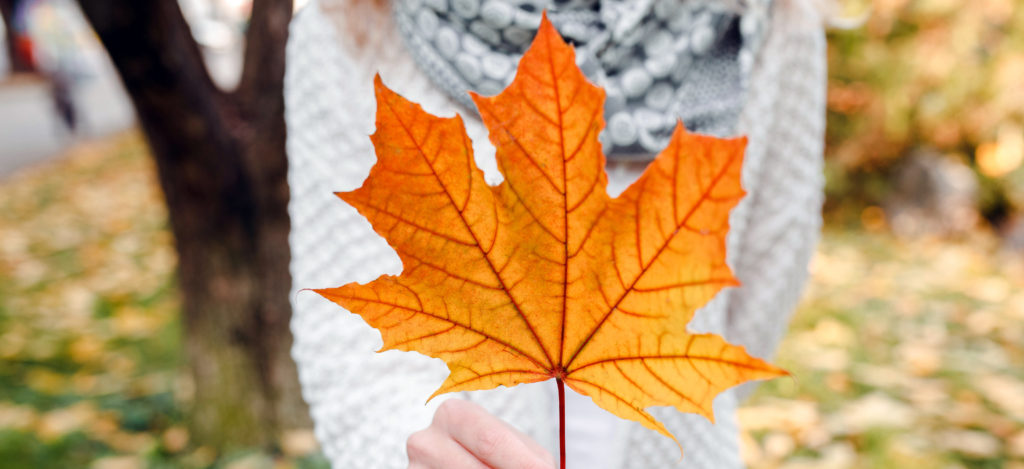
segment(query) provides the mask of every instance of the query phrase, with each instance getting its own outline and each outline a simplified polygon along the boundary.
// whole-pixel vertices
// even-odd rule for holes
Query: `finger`
[[[530,450],[534,454],[538,456],[545,461],[549,462],[552,467],[555,463],[555,457],[544,447],[537,442],[532,438],[506,422],[500,422],[513,432]]]
[[[451,435],[453,439],[485,464],[495,469],[551,469],[553,465],[544,457],[539,455],[521,439],[520,434],[502,421],[488,413],[481,406],[465,401],[453,399],[442,404],[435,415],[435,423],[439,429]]]
[[[472,412],[479,412],[481,416],[491,419],[495,422],[499,423],[511,432],[524,443],[531,452],[554,465],[555,460],[552,454],[544,447],[538,443],[532,438],[515,427],[502,420],[495,417],[482,407],[470,401],[461,401],[458,403],[448,404],[451,405],[466,405],[473,408]]]
[[[484,464],[447,434],[440,430],[431,427],[413,434],[407,440],[407,453],[409,460],[409,469],[488,469]]]

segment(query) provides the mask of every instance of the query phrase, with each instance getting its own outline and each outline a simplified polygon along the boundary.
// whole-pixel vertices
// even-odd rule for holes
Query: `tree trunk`
[[[7,54],[11,72],[17,73],[21,72],[28,73],[33,73],[37,71],[34,65],[19,50],[19,40],[14,23],[14,17],[16,0],[0,0],[0,17],[2,17],[5,33],[6,54]]]
[[[190,30],[175,1],[80,0],[81,7],[108,51],[132,99],[155,158],[179,255],[179,277],[183,294],[186,349],[196,389],[191,421],[196,441],[221,448],[249,445],[272,446],[282,430],[310,426],[308,412],[301,398],[295,365],[290,356],[289,260],[284,108],[283,96],[284,50],[292,7],[291,0],[255,0],[248,32],[243,76],[235,92],[220,91],[210,79]]]

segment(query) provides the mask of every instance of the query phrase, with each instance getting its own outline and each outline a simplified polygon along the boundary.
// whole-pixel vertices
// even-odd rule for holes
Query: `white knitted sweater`
[[[381,336],[360,319],[304,288],[334,287],[354,281],[367,282],[382,274],[401,272],[398,257],[359,214],[332,194],[358,188],[376,159],[368,136],[373,130],[375,108],[371,76],[379,71],[386,84],[434,114],[450,115],[459,110],[412,62],[388,16],[359,11],[359,7],[323,0],[307,5],[293,20],[287,51],[286,83],[292,259],[294,356],[319,439],[328,458],[336,468],[405,468],[405,440],[411,433],[428,425],[443,396],[423,405],[448,373],[443,363],[418,354],[393,351],[377,354]],[[757,356],[769,358],[782,335],[807,275],[806,267],[818,237],[821,222],[825,73],[824,39],[821,21],[810,0],[775,0],[769,34],[751,72],[749,94],[737,127],[750,138],[743,170],[743,184],[749,194],[732,213],[727,241],[729,262],[744,286],[724,291],[696,315],[689,330],[718,333]],[[674,442],[633,422],[623,421],[595,407],[586,397],[570,398],[567,416],[570,468],[739,468],[740,463],[735,413],[740,391],[726,391],[715,400],[716,424],[698,416],[661,408],[652,411],[679,439],[686,453],[681,461]],[[557,403],[553,381],[458,395],[476,402],[530,435],[557,455]],[[491,148],[479,119],[464,115],[478,164],[492,183],[500,179]],[[609,163],[609,193],[618,194],[641,173],[644,163]],[[366,19],[357,31],[350,31],[352,14]]]

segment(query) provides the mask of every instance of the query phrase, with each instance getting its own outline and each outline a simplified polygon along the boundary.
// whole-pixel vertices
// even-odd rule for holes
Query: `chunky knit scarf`
[[[438,86],[468,109],[474,109],[466,90],[472,90],[485,95],[495,95],[512,81],[517,61],[530,42],[540,22],[541,11],[545,10],[562,35],[576,46],[578,64],[589,78],[606,90],[605,115],[608,126],[601,139],[613,158],[648,158],[665,146],[677,119],[682,119],[691,130],[721,135],[732,134],[746,96],[746,80],[768,23],[769,0],[394,0],[395,20],[416,62]]]

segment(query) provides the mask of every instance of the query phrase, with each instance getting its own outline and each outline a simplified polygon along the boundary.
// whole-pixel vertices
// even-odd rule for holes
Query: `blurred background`
[[[68,0],[0,0],[4,31],[0,56],[0,468],[327,468],[305,417],[287,355],[287,278],[266,274],[288,264],[280,253],[287,231],[280,90],[286,20],[304,1],[184,0],[173,2],[75,2]],[[740,412],[744,457],[752,468],[1024,468],[1024,91],[1024,2],[1017,0],[850,0],[829,31],[826,225],[806,294],[777,360],[796,377],[763,384]]]

